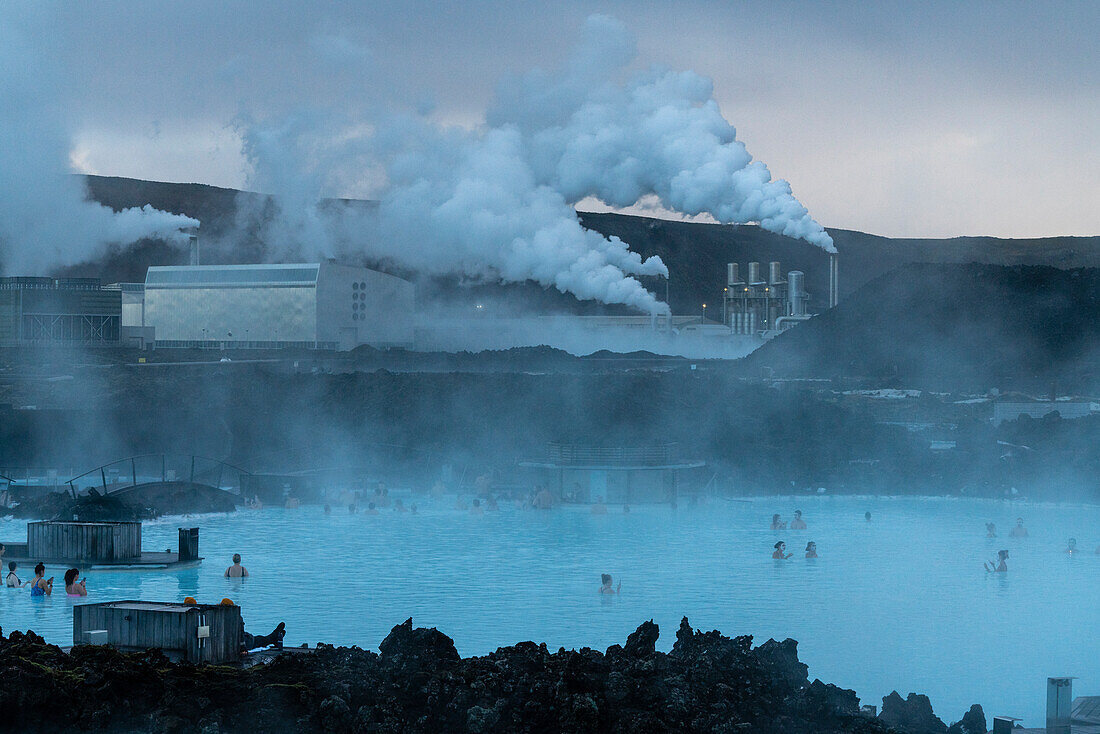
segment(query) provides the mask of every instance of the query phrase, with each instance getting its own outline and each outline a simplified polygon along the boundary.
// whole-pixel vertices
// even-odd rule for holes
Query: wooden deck
[[[36,558],[5,554],[4,561],[15,561],[24,574],[29,573],[39,561],[49,567],[79,568],[83,571],[88,570],[149,570],[180,569],[194,567],[201,563],[202,558],[180,561],[178,552],[143,552],[138,557],[115,561],[84,561],[73,559]],[[7,547],[11,548],[16,544],[12,544]]]

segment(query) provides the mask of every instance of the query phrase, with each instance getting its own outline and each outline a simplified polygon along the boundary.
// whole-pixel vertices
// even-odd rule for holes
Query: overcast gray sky
[[[506,77],[561,63],[590,13],[616,16],[638,37],[638,67],[656,63],[712,77],[716,98],[752,154],[793,185],[794,194],[822,224],[896,236],[989,236],[1100,235],[1100,2],[991,2],[851,3],[817,2],[511,2],[356,2],[0,3],[0,21],[15,29],[54,70],[48,93],[70,138],[74,169],[103,174],[242,187],[250,175],[235,122],[243,118],[268,119],[310,108],[334,109],[352,117],[390,109],[430,110],[433,119],[471,126],[482,122],[497,83]],[[328,195],[361,194],[353,180]]]

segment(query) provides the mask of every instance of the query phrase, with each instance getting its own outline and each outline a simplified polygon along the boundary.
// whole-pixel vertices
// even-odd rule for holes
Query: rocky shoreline
[[[887,696],[877,717],[862,712],[855,692],[807,678],[807,666],[798,660],[796,640],[768,641],[754,648],[750,636],[731,637],[693,630],[685,617],[670,653],[657,652],[658,626],[646,621],[620,646],[615,644],[605,652],[590,649],[549,651],[545,645],[523,642],[481,657],[460,658],[451,639],[436,629],[414,628],[411,619],[394,627],[376,652],[320,644],[315,650],[291,652],[253,667],[199,666],[169,662],[158,650],[126,654],[106,647],[78,646],[67,653],[31,632],[0,635],[0,731],[45,732],[84,730],[114,732],[455,732],[666,732],[922,734],[985,734],[986,718],[977,704],[950,728],[934,715],[927,696]]]

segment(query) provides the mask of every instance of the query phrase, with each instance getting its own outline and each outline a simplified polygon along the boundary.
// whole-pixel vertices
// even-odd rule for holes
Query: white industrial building
[[[364,268],[325,262],[306,264],[208,265],[149,267],[142,302],[133,304],[126,315],[131,321],[141,316],[140,326],[154,327],[156,347],[185,347],[266,348],[297,347],[347,350],[363,344],[379,347],[411,345],[414,337],[414,285],[400,278]]]

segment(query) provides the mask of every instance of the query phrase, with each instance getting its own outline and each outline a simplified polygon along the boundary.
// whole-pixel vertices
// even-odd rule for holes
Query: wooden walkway
[[[202,562],[202,557],[180,562],[178,552],[143,552],[137,558],[114,561],[83,561],[75,559],[63,559],[35,558],[5,555],[3,561],[15,561],[23,575],[32,574],[34,565],[41,561],[48,567],[76,567],[82,570],[149,570],[182,569],[197,566]],[[11,548],[15,544],[7,546]]]

